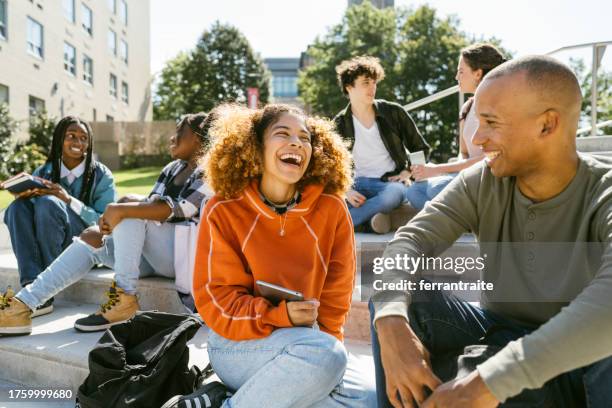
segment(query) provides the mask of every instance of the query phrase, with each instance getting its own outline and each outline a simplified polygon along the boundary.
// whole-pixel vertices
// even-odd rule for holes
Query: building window
[[[108,5],[109,9],[110,10],[112,14],[116,14],[116,0],[107,0]]]
[[[29,17],[27,19],[27,51],[31,54],[42,59],[44,55],[43,30],[43,26],[36,21]]]
[[[129,87],[127,83],[126,82],[122,82],[122,101],[127,104],[129,103]]]
[[[293,76],[275,76],[272,81],[273,95],[275,97],[297,97],[298,93],[297,82],[297,77]]]
[[[76,49],[71,45],[67,43],[64,43],[64,70],[74,76],[76,76]]]
[[[117,38],[116,33],[112,30],[109,29],[108,34],[108,46],[109,50],[113,55],[117,55]]]
[[[0,105],[9,103],[9,89],[7,86],[0,84]]]
[[[40,113],[44,112],[45,110],[45,101],[36,97],[30,95],[29,98],[29,114],[31,118]]]
[[[93,60],[89,57],[87,55],[83,55],[83,80],[91,85],[93,85]]]
[[[119,10],[120,18],[123,24],[126,25],[128,24],[128,11],[127,4],[125,0],[120,0]]]
[[[0,38],[2,39],[6,39],[7,37],[7,4],[6,0],[0,0]]]
[[[120,43],[119,51],[120,59],[127,64],[128,64],[128,45],[126,41],[125,40],[121,40]]]
[[[109,122],[114,122],[114,117],[110,115],[106,115],[106,121]]]
[[[82,26],[85,31],[91,36],[93,36],[93,13],[92,11],[89,7],[84,4],[82,4]]]
[[[117,89],[118,83],[116,75],[112,74],[110,74],[109,81],[109,93],[113,98],[117,98]]]
[[[63,6],[64,14],[67,20],[73,23],[76,21],[75,16],[75,0],[62,0]]]

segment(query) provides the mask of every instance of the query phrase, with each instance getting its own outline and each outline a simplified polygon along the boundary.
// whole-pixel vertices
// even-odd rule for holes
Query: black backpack
[[[197,317],[159,312],[138,312],[134,318],[127,322],[113,326],[105,332],[89,355],[89,375],[77,391],[77,407],[86,408],[152,408],[159,407],[175,395],[191,393],[197,389],[204,377],[196,365],[189,370],[189,350],[186,344],[203,324]]]

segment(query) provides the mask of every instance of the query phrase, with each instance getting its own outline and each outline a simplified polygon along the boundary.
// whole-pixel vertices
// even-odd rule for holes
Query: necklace
[[[284,237],[285,235],[285,227],[287,219],[287,214],[289,210],[296,206],[300,202],[301,198],[301,194],[297,191],[293,198],[283,205],[279,205],[275,204],[269,200],[260,192],[260,196],[265,204],[279,215],[279,236]]]
[[[280,225],[279,236],[284,237],[285,235],[285,226],[287,218],[287,214],[286,211],[283,215],[279,215],[279,223]]]

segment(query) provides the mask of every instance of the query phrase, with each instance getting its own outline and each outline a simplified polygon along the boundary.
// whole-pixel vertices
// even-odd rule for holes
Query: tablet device
[[[302,292],[292,290],[260,280],[257,280],[256,282],[260,295],[265,298],[276,304],[283,300],[288,301],[303,301],[304,299]]]

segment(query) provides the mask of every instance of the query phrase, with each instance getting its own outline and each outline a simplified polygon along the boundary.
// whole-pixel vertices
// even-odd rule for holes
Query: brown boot
[[[31,333],[32,329],[32,321],[31,316],[32,312],[29,307],[14,297],[15,294],[12,288],[8,287],[5,293],[0,295],[0,335],[27,335]]]
[[[122,323],[132,318],[139,309],[138,301],[136,295],[126,294],[123,289],[117,287],[114,281],[106,294],[108,298],[107,302],[101,306],[100,310],[86,317],[77,320],[74,326],[77,330],[85,332],[91,332],[104,330],[116,324]]]

